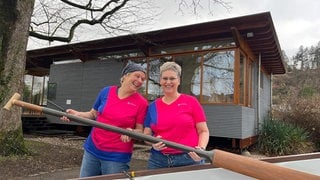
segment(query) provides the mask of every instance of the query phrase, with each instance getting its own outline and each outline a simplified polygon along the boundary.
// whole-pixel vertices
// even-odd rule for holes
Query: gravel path
[[[79,149],[83,149],[83,144],[86,138],[78,136],[62,136],[60,137],[25,137],[25,139],[27,139],[35,141],[42,142],[54,145],[62,146],[66,146],[75,148]],[[142,143],[136,143],[134,146],[134,150],[132,158],[142,160],[147,160],[149,156],[149,154],[150,146],[148,146]]]
[[[83,144],[85,140],[85,137],[65,136],[60,136],[56,137],[50,136],[49,137],[43,136],[32,136],[28,135],[24,138],[27,140],[41,142],[59,147],[64,147],[68,148],[72,147],[74,149],[79,149],[81,153],[83,149]],[[68,168],[58,169],[54,169],[53,171],[43,172],[39,172],[22,177],[20,176],[16,178],[10,178],[12,179],[35,180],[41,180],[70,179],[79,178],[80,167],[80,163],[78,166]],[[149,152],[150,146],[137,142],[134,146],[134,151],[130,165],[131,170],[136,171],[141,170],[145,170],[147,165],[147,160],[149,156]],[[52,156],[55,156],[56,151],[52,151]],[[1,180],[1,175],[0,178]]]

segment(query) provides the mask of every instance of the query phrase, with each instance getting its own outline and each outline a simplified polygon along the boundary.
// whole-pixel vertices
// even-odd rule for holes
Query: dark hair
[[[123,76],[129,73],[137,71],[141,71],[145,73],[146,75],[146,71],[140,64],[132,63],[134,62],[129,62],[123,69],[121,73],[121,76]]]

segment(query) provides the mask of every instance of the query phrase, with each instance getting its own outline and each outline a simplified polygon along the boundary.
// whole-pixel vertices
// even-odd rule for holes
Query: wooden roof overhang
[[[281,50],[275,29],[270,12],[256,14],[221,20],[196,24],[172,28],[121,36],[84,42],[32,50],[27,51],[27,59],[26,68],[29,74],[40,75],[47,74],[51,64],[55,61],[60,61],[78,59],[85,61],[99,54],[104,54],[117,51],[127,51],[139,49],[148,57],[148,48],[153,47],[165,47],[177,44],[200,42],[206,40],[217,40],[233,38],[232,29],[236,29],[240,35],[247,43],[254,55],[261,58],[261,64],[266,71],[271,74],[284,74],[285,72]]]

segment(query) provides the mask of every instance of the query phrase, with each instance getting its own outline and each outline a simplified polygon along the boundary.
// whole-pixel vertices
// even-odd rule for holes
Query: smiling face
[[[144,72],[140,71],[135,71],[130,73],[129,73],[123,76],[122,81],[122,86],[123,86],[129,89],[129,90],[136,91],[140,88],[141,88],[146,78],[146,76]]]
[[[171,70],[165,70],[167,71],[163,71],[160,78],[160,84],[162,88],[164,94],[166,95],[170,94],[174,94],[178,92],[178,87],[180,84],[180,79],[178,75],[175,71]]]

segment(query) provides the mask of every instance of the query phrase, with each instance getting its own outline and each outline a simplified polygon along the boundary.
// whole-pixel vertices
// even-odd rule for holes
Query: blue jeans
[[[176,167],[183,166],[200,164],[204,164],[205,162],[205,160],[204,160],[197,162],[192,159],[187,153],[177,154],[163,154],[160,152],[152,149],[151,152],[150,157],[148,161],[148,169],[154,169],[163,168]]]
[[[126,163],[117,162],[111,161],[102,160],[97,158],[85,150],[84,153],[82,161],[82,163],[80,171],[80,177],[85,177],[101,175],[106,174],[121,173],[125,171],[128,171],[129,167],[130,166]]]

